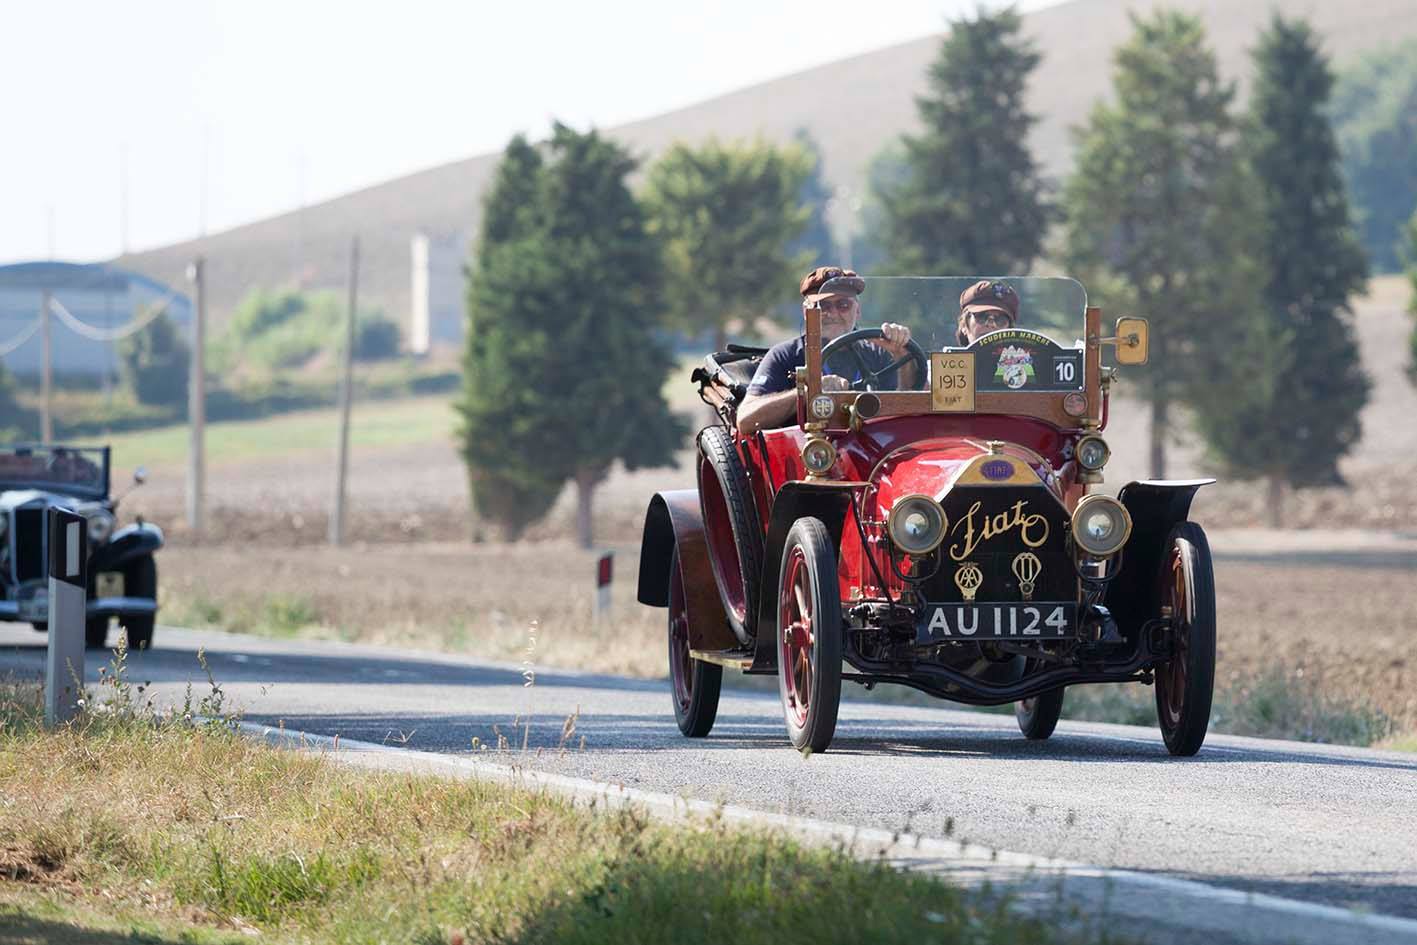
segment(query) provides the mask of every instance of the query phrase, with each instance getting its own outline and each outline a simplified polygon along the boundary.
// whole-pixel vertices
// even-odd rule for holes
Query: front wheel
[[[1160,728],[1168,751],[1174,756],[1193,756],[1200,748],[1206,736],[1212,703],[1216,656],[1216,612],[1212,560],[1206,537],[1199,524],[1184,521],[1173,529],[1164,548],[1159,578],[1160,590],[1159,599],[1163,607],[1169,607],[1174,643],[1172,659],[1156,669],[1155,693]]]
[[[1021,700],[1015,704],[1015,714],[1018,725],[1023,735],[1030,740],[1045,740],[1051,736],[1060,717],[1064,700],[1065,688],[1061,688],[1027,699]]]
[[[695,659],[690,654],[686,597],[677,549],[671,554],[668,596],[668,658],[676,722],[683,735],[693,738],[706,737],[714,724],[720,696],[722,667]]]
[[[124,571],[124,590],[125,596],[157,600],[157,573],[154,559],[149,555],[132,562]],[[119,617],[120,623],[127,635],[127,647],[129,651],[144,650],[150,648],[153,638],[155,617],[151,615]]]
[[[780,695],[791,744],[799,750],[825,751],[833,739],[840,699],[843,630],[836,555],[828,531],[819,519],[809,517],[798,520],[789,531],[782,556],[778,602],[778,674]]]

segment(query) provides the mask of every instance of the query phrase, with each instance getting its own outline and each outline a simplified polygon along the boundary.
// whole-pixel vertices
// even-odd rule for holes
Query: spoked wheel
[[[1015,713],[1018,726],[1025,737],[1030,740],[1045,740],[1051,736],[1060,717],[1064,699],[1065,689],[1061,688],[1015,703]]]
[[[722,667],[695,659],[690,654],[687,607],[682,574],[676,549],[671,556],[668,595],[668,657],[676,722],[682,734],[695,738],[707,736],[714,723],[720,696]]]
[[[1216,617],[1212,558],[1203,529],[1195,523],[1185,522],[1173,528],[1163,555],[1159,578],[1161,605],[1170,609],[1175,647],[1173,658],[1156,669],[1156,699],[1160,729],[1170,754],[1180,756],[1195,755],[1205,739],[1211,710],[1216,657]]]
[[[795,749],[824,752],[833,738],[840,701],[842,646],[842,624],[836,554],[824,524],[814,517],[798,519],[789,532],[783,552],[778,607],[778,667],[779,689],[790,740]]]

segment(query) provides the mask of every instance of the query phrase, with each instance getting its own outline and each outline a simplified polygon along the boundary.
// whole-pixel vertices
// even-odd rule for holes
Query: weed
[[[291,636],[306,627],[321,623],[321,616],[317,607],[312,599],[305,595],[296,593],[275,593],[266,597],[262,609],[261,623],[262,628],[280,636]]]

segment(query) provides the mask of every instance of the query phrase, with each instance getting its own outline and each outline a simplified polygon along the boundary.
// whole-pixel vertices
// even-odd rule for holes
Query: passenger
[[[980,280],[964,291],[959,298],[960,310],[957,327],[957,339],[960,346],[967,346],[986,334],[995,331],[1014,327],[1018,318],[1020,300],[1016,291],[1005,282],[994,280]]]
[[[773,346],[760,363],[737,412],[738,430],[745,435],[764,429],[786,425],[795,417],[797,397],[792,377],[795,369],[805,366],[805,334]],[[819,267],[805,276],[800,285],[804,309],[815,308],[820,311],[822,344],[856,329],[860,314],[858,298],[865,289],[865,280],[852,270],[835,267]],[[881,325],[884,338],[862,343],[859,352],[871,371],[881,371],[906,354],[911,335],[907,326],[888,322]],[[880,387],[892,389],[914,385],[916,364],[912,361],[881,376]],[[822,379],[823,391],[842,391],[850,389],[850,380],[837,374],[825,374]],[[839,359],[834,356],[834,364],[849,365],[855,360],[847,355]]]

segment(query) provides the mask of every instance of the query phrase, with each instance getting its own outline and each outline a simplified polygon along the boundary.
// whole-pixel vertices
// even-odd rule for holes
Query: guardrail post
[[[613,574],[613,552],[608,551],[601,554],[597,560],[596,591],[594,606],[594,616],[596,620],[603,620],[608,618],[611,607],[611,586]]]
[[[87,592],[87,524],[83,517],[67,509],[52,507],[48,509],[49,549],[48,572],[48,646],[45,691],[45,726],[52,727],[70,721],[77,715],[84,678],[84,664]]]

